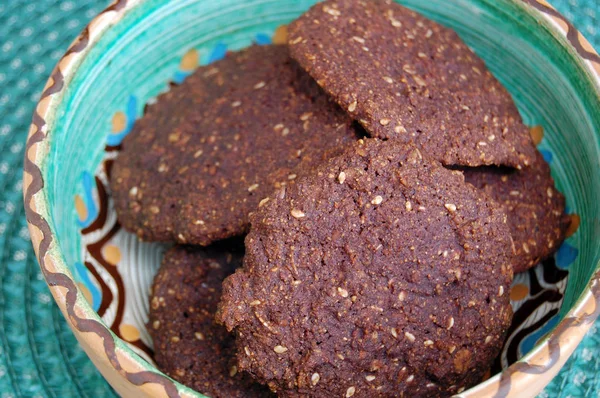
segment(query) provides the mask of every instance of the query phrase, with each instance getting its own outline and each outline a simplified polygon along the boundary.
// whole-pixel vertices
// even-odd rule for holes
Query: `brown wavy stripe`
[[[101,288],[101,294],[102,298],[101,301],[100,306],[97,312],[101,318],[105,313],[113,299],[113,295],[110,289],[106,283],[102,278],[95,268],[91,263],[86,261],[85,265],[88,270],[95,278],[98,282]]]
[[[174,383],[165,376],[151,371],[144,371],[133,373],[126,371],[122,366],[116,353],[116,346],[114,338],[106,327],[95,319],[80,318],[75,311],[75,305],[77,298],[77,288],[73,280],[65,274],[58,272],[51,272],[46,263],[46,256],[53,239],[53,235],[48,223],[31,205],[33,197],[43,189],[44,181],[40,168],[28,158],[28,154],[33,146],[44,141],[48,137],[42,132],[46,122],[35,109],[32,121],[32,132],[27,142],[24,163],[24,169],[31,177],[31,183],[26,186],[24,197],[27,221],[42,233],[42,238],[37,249],[37,258],[49,286],[59,286],[66,289],[65,308],[68,318],[76,329],[83,333],[93,332],[102,339],[104,350],[113,367],[131,383],[138,386],[148,383],[153,383],[163,386],[168,396],[173,398],[180,396]],[[64,86],[64,77],[58,65],[50,77],[53,83],[42,94],[40,101],[62,90]],[[81,52],[88,44],[82,45],[80,40],[84,41],[80,35],[80,39],[73,44],[67,54]],[[122,10],[126,5],[127,0],[119,0],[103,12]]]
[[[558,19],[565,23],[567,26],[567,39],[576,50],[582,58],[598,64],[600,65],[600,56],[595,52],[586,50],[583,46],[580,40],[580,34],[570,21],[561,14],[551,7],[536,0],[521,0],[541,12]]]
[[[117,233],[120,228],[119,224],[115,224],[106,235],[96,242],[86,246],[89,253],[111,276],[116,284],[118,301],[115,317],[109,328],[119,337],[122,338],[119,328],[124,314],[125,301],[126,297],[125,289],[123,281],[117,267],[107,262],[102,253],[102,249],[109,240]]]
[[[512,365],[501,374],[498,390],[494,396],[496,398],[504,397],[511,391],[511,377],[518,372],[535,375],[541,374],[549,370],[559,361],[561,354],[560,339],[565,334],[573,327],[590,324],[596,320],[600,314],[600,270],[593,275],[589,284],[591,292],[595,301],[595,307],[593,312],[563,319],[556,327],[552,333],[547,343],[549,354],[549,361],[542,365],[536,365],[525,362],[518,362]]]
[[[106,222],[108,214],[108,196],[104,185],[100,179],[96,175],[95,181],[98,193],[99,203],[99,213],[95,220],[87,227],[81,230],[82,234],[88,234],[95,231],[100,230],[103,228]]]

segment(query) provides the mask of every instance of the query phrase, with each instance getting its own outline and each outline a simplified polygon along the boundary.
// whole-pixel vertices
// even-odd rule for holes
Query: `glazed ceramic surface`
[[[196,67],[222,58],[227,53],[253,44],[285,43],[286,25],[315,2],[306,0],[229,0],[125,1],[121,0],[97,17],[75,42],[52,75],[36,111],[28,143],[25,170],[25,202],[33,243],[50,288],[85,350],[114,387],[122,394],[183,396],[199,395],[166,377],[153,367],[151,341],[146,330],[149,287],[167,244],[142,243],[119,227],[112,206],[107,178],[121,142],[155,96],[185,79]],[[561,367],[599,312],[598,262],[600,258],[600,225],[598,204],[600,200],[600,59],[583,39],[565,20],[545,3],[532,0],[436,0],[428,1],[406,0],[400,2],[456,30],[511,92],[537,145],[550,165],[559,189],[565,194],[572,221],[569,237],[553,257],[528,272],[516,276],[511,293],[515,318],[504,348],[491,379],[461,394],[465,396],[534,396]]]

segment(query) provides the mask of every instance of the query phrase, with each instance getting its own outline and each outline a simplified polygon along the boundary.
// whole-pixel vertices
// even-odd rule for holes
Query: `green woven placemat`
[[[116,395],[79,347],[52,298],[40,272],[29,241],[22,203],[22,164],[24,144],[34,106],[52,68],[69,44],[83,28],[88,21],[108,4],[108,0],[37,0],[32,2],[25,0],[0,0],[0,130],[0,398],[19,397],[112,397]],[[560,373],[541,395],[541,397],[597,397],[600,390],[600,356],[596,354],[600,344],[600,334],[597,323]],[[552,3],[584,33],[596,48],[600,48],[600,34],[597,15],[600,17],[600,2],[596,0],[553,0]]]

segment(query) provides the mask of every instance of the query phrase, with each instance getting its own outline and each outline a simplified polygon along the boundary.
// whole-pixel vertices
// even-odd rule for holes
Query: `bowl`
[[[122,139],[154,97],[183,80],[198,66],[223,58],[227,51],[240,49],[251,44],[285,43],[287,25],[315,2],[311,0],[119,0],[93,19],[64,55],[51,75],[34,114],[26,149],[24,183],[25,208],[33,245],[50,290],[83,349],[117,392],[126,396],[202,396],[161,373],[152,363],[152,344],[145,327],[148,311],[148,290],[166,245],[140,242],[117,225],[106,180]],[[565,194],[572,221],[567,240],[554,256],[529,272],[517,275],[510,294],[516,318],[493,376],[459,395],[466,397],[500,396],[531,397],[538,393],[557,373],[600,312],[600,116],[600,58],[585,39],[544,0],[405,0],[400,2],[453,29],[485,60],[489,68],[510,91],[535,141],[551,167],[557,186]]]

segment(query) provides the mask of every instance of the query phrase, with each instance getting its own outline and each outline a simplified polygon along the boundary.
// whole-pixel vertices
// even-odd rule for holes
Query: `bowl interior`
[[[206,64],[222,57],[226,51],[239,49],[254,43],[265,44],[282,40],[285,31],[280,26],[287,24],[313,4],[313,0],[180,0],[172,1],[146,0],[136,7],[99,39],[72,78],[52,119],[48,121],[52,134],[50,151],[42,167],[51,221],[64,260],[91,306],[111,329],[138,353],[149,359],[151,344],[146,331],[148,288],[166,245],[143,243],[118,228],[107,191],[106,176],[121,140],[129,131],[134,121],[143,114],[144,106],[173,82],[180,82],[199,64]],[[599,257],[600,152],[598,138],[600,127],[600,98],[576,55],[569,51],[546,24],[542,24],[517,0],[429,0],[405,0],[400,2],[454,29],[486,62],[491,71],[505,84],[517,103],[526,124],[544,126],[539,148],[550,163],[558,188],[566,195],[568,211],[580,220],[579,228],[560,249],[554,259],[517,278],[516,283],[530,290],[532,281],[559,295],[536,304],[545,308],[544,316],[523,320],[523,328],[529,328],[527,335],[516,342],[516,359],[533,347],[572,307],[597,267]],[[528,290],[512,297],[516,309],[536,294]],[[503,367],[512,361],[505,358]]]

